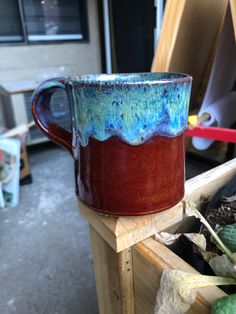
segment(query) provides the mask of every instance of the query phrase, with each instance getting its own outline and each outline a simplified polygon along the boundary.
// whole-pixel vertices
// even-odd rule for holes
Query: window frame
[[[42,37],[45,35],[28,35],[27,29],[27,25],[24,11],[23,2],[25,0],[17,0],[17,6],[18,4],[21,26],[22,30],[22,34],[23,40],[19,41],[14,41],[8,40],[4,41],[0,41],[0,46],[14,46],[37,45],[48,45],[70,43],[81,43],[88,42],[89,38],[88,33],[88,20],[87,5],[86,0],[77,0],[79,3],[81,10],[80,18],[81,24],[81,37],[83,38],[79,38],[79,34],[74,36],[74,34],[68,35],[72,38],[66,39],[60,39],[44,40],[42,39],[30,41],[28,36],[35,36]],[[64,35],[59,34],[58,37],[63,37]],[[47,36],[46,34],[45,37]]]

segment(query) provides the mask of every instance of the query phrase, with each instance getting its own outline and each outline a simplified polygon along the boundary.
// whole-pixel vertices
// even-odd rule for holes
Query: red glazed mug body
[[[191,77],[184,74],[172,73],[144,73],[140,74],[97,75],[83,76],[71,79],[59,78],[43,82],[34,93],[32,102],[34,119],[38,125],[52,140],[68,149],[75,160],[75,170],[76,192],[79,199],[88,206],[100,212],[114,216],[125,215],[131,216],[155,213],[167,209],[179,202],[182,198],[184,193],[185,170],[184,159],[184,132],[187,125],[188,108],[191,86]],[[50,114],[49,106],[51,94],[58,88],[66,89],[68,94],[72,123],[71,133],[55,124]]]
[[[139,146],[132,146],[125,143],[114,137],[102,142],[91,139],[88,146],[84,147],[79,146],[79,162],[75,159],[75,174],[77,182],[77,194],[84,203],[95,209],[108,214],[115,215],[143,215],[157,212],[169,208],[174,205],[182,199],[184,192],[184,154],[183,150],[184,138],[183,134],[173,138],[155,136]]]

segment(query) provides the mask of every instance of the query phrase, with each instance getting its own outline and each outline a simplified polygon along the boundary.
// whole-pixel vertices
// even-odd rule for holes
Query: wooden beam
[[[94,264],[94,268],[96,280],[96,285],[99,307],[99,314],[106,314],[111,313],[118,314],[135,314],[134,305],[133,278],[133,272],[132,253],[131,248],[118,253],[115,252],[103,239],[91,226],[90,228],[90,233],[92,245]]]
[[[180,27],[183,17],[186,5],[186,0],[182,0],[178,1],[168,0],[166,3],[165,8],[162,25],[161,31],[155,55],[153,61],[151,70],[154,72],[162,72],[170,70],[170,65],[174,57],[174,51],[177,44],[177,40]]]
[[[79,208],[81,213],[86,219],[89,223],[107,242],[115,251],[120,252],[125,249],[126,249],[159,231],[166,229],[169,225],[173,225],[182,220],[183,216],[183,207],[182,202],[168,210],[156,214],[139,217],[117,217],[119,218],[108,217],[93,211],[83,204],[79,202]]]
[[[192,98],[195,99],[196,94],[201,83],[206,68],[210,61],[210,57],[213,47],[215,50],[215,41],[221,29],[222,20],[225,16],[228,0],[167,0],[165,8],[162,27],[158,43],[151,70],[154,72],[166,71],[175,72],[182,72],[187,73],[193,76],[192,94]]]
[[[235,38],[236,41],[236,0],[230,0],[230,5],[232,18],[234,30]]]

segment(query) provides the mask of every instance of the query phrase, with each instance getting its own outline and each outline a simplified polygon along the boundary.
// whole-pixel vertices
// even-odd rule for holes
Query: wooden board
[[[163,269],[176,269],[188,272],[197,273],[197,271],[172,252],[162,244],[151,238],[149,238],[138,244],[133,249],[133,259],[134,281],[135,305],[135,314],[153,314],[156,296],[159,286],[161,275]],[[226,294],[223,291],[216,287],[208,287],[199,289],[196,300],[187,313],[196,314],[203,313],[205,314],[210,313],[212,301]]]
[[[110,313],[119,314],[134,314],[134,301],[133,278],[132,254],[131,249],[124,250],[120,253],[116,253],[100,236],[91,226],[90,228],[90,232],[93,254],[94,266],[99,307],[99,314],[106,314]]]
[[[230,4],[231,12],[233,23],[234,28],[235,40],[236,38],[236,0],[230,0]]]
[[[80,202],[79,205],[80,212],[86,219],[89,223],[105,240],[116,252],[119,252],[130,247],[155,233],[167,228],[168,226],[176,223],[182,220],[183,214],[183,206],[181,202],[176,206],[170,209],[157,214],[150,215],[139,217],[109,217],[98,213],[90,209],[86,206]]]
[[[89,223],[102,237],[116,252],[119,252],[130,247],[135,244],[171,226],[182,222],[183,218],[183,204],[180,203],[170,209],[167,210],[160,213],[138,217],[111,217],[100,214],[92,210],[80,202],[79,207],[80,213],[86,218]],[[208,198],[220,187],[232,178],[236,173],[236,158],[234,159],[187,181],[185,187],[185,199],[200,203],[201,197]]]
[[[153,61],[152,68],[152,72],[163,71],[182,72],[187,73],[193,76],[192,97],[194,99],[206,69],[211,59],[212,50],[215,46],[215,40],[219,32],[222,20],[225,16],[228,0],[168,0],[165,7],[162,27],[155,55]]]

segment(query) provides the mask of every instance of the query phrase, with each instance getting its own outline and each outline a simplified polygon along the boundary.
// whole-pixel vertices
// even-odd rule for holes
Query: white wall
[[[98,18],[98,12],[96,2],[95,0],[89,1],[87,3],[89,34],[89,41],[86,43],[67,43],[46,45],[30,45],[8,46],[0,46],[0,83],[4,81],[12,81],[36,79],[41,80],[47,77],[69,75],[74,75],[86,73],[97,73],[101,72],[99,37]]]

